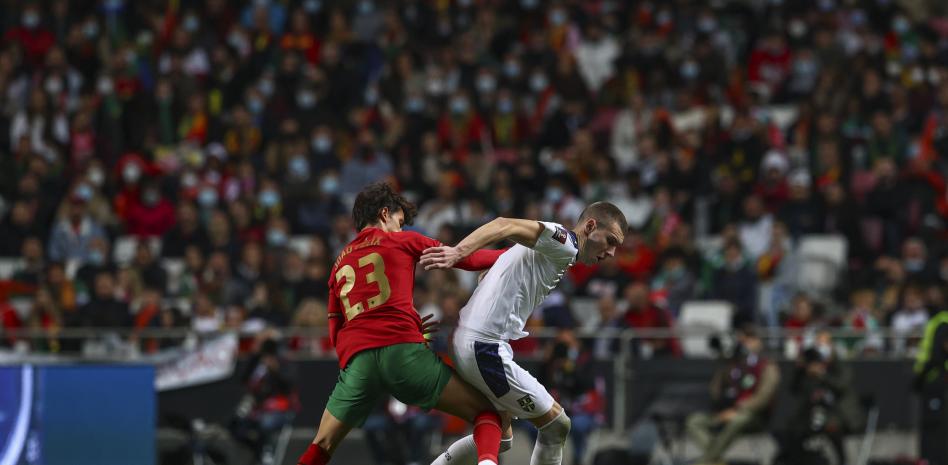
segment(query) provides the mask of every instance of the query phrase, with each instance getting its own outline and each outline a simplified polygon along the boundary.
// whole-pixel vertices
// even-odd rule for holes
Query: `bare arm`
[[[542,224],[534,220],[514,219],[499,217],[478,228],[461,241],[457,246],[452,247],[448,246],[434,247],[425,250],[419,262],[427,269],[439,269],[452,267],[459,261],[467,257],[477,250],[494,243],[507,239],[531,247],[535,245],[544,228]]]

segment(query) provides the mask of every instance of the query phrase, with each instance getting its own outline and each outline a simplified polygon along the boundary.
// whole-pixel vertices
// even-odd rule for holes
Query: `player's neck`
[[[582,250],[586,240],[586,235],[582,228],[574,228],[572,231],[577,239],[577,249]]]
[[[388,231],[383,223],[379,222],[380,223],[371,224],[366,226],[361,230],[359,232],[360,234],[364,232],[369,229],[377,229],[383,232],[388,233],[393,231]]]

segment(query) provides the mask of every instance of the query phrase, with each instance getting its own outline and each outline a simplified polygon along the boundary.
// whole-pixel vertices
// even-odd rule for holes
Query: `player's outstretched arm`
[[[542,224],[536,221],[530,220],[505,218],[499,217],[473,231],[456,246],[452,247],[448,246],[434,247],[425,250],[420,261],[426,270],[450,268],[476,251],[484,247],[506,239],[509,239],[529,247],[534,246],[544,228]]]

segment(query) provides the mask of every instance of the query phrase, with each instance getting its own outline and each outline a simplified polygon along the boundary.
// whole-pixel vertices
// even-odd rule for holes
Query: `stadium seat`
[[[732,316],[734,312],[733,305],[723,301],[690,301],[683,304],[676,327],[682,334],[681,339],[683,352],[686,357],[709,357],[713,356],[708,339],[711,334],[729,330],[731,326]]]
[[[799,265],[797,283],[801,290],[818,296],[830,293],[837,284],[840,271],[846,266],[847,248],[847,240],[841,235],[809,235],[801,237],[798,249]]]
[[[162,245],[160,238],[156,237],[145,239],[129,235],[117,237],[113,246],[112,255],[113,261],[120,265],[129,264],[134,257],[136,248],[141,240],[147,240],[153,254],[156,255],[160,254]]]
[[[179,279],[185,267],[185,263],[183,259],[177,258],[165,258],[161,260],[161,264],[167,274],[168,287],[167,291],[175,293],[177,292],[178,284]]]
[[[289,243],[289,249],[299,254],[305,258],[309,256],[312,246],[312,236],[308,235],[298,235],[290,238]]]
[[[598,308],[597,299],[589,297],[575,297],[571,299],[569,304],[574,318],[576,320],[577,326],[582,327],[586,326],[589,321],[593,319],[598,320]]]
[[[4,258],[0,260],[0,281],[5,280],[12,278],[13,274],[22,266],[22,260],[18,258]]]

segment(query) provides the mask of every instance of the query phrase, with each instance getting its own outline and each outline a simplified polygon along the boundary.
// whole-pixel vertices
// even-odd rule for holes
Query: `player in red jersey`
[[[500,418],[483,395],[460,378],[431,351],[425,346],[424,325],[413,305],[414,271],[423,251],[441,243],[417,233],[400,229],[414,217],[415,207],[386,183],[375,183],[365,188],[356,198],[353,214],[359,234],[338,256],[330,274],[329,321],[330,338],[338,354],[340,370],[339,379],[326,406],[314,441],[298,461],[298,465],[324,465],[328,462],[334,450],[352,428],[361,426],[382,395],[392,395],[404,403],[428,409],[435,408],[474,423],[474,441],[477,447],[479,465],[496,465],[501,433]],[[456,264],[457,268],[468,270],[488,269],[502,252],[483,250]]]

